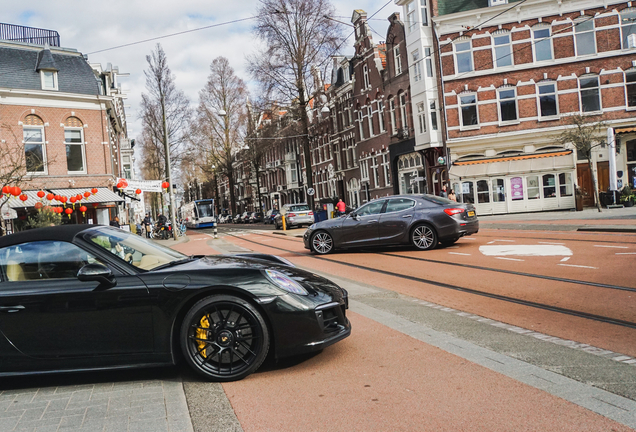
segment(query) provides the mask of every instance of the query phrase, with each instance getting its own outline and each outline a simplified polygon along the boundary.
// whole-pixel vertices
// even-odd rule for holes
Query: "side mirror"
[[[353,217],[351,218],[357,221],[359,220],[359,217],[357,213],[353,212],[351,214],[350,212],[350,216]]]
[[[93,264],[88,264],[82,267],[79,271],[77,275],[78,280],[83,282],[96,281],[101,285],[108,288],[113,287],[117,284],[116,280],[110,269],[102,264],[95,263]]]

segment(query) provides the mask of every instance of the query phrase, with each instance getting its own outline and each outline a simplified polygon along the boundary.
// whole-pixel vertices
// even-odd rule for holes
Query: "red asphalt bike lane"
[[[578,406],[417,340],[350,311],[353,331],[350,337],[315,356],[292,366],[258,372],[239,382],[224,383],[223,387],[244,431],[528,431],[631,431],[631,429]],[[370,272],[348,268],[335,264],[261,247],[238,238],[224,237],[236,244],[253,250],[281,255],[300,265],[316,268],[316,263],[323,271],[366,282],[357,275]],[[174,247],[188,254],[211,253],[211,249],[195,237],[189,242]],[[272,239],[271,246],[283,247],[285,239]],[[376,276],[373,284],[385,286],[382,275]]]

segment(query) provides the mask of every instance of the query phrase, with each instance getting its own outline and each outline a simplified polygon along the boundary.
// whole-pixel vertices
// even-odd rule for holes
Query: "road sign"
[[[316,193],[315,192],[314,188],[308,188],[307,190],[307,194],[310,196],[312,196]]]

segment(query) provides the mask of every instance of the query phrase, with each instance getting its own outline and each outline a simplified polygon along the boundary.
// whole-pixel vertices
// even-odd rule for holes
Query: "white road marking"
[[[479,249],[482,254],[488,256],[558,256],[569,256],[573,255],[572,251],[568,248],[562,245],[493,245],[491,246],[480,246]]]
[[[614,253],[617,255],[636,255],[636,252],[628,252],[626,253]]]
[[[500,257],[495,257],[495,259],[508,260],[515,261],[519,261],[523,262],[525,260],[512,258]]]
[[[594,245],[594,247],[614,248],[628,249],[630,247],[625,246],[621,246],[603,245]]]
[[[558,245],[564,245],[564,243],[560,243],[548,242],[537,242],[540,244]]]
[[[506,242],[515,242],[515,240],[498,239],[497,239],[493,241]]]
[[[560,261],[563,262],[567,261],[571,258],[569,257],[565,257]]]
[[[463,238],[463,240],[472,240],[473,241],[477,239],[473,238]]]
[[[563,264],[559,264],[557,265],[564,266],[575,267],[580,268],[597,269],[596,267],[587,266],[579,265]]]
[[[449,252],[449,254],[460,255],[466,256],[470,256],[471,254],[462,253],[454,252]]]

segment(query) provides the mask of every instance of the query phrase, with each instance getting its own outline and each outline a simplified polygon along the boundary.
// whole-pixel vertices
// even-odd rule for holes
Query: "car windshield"
[[[187,256],[169,248],[157,244],[150,240],[117,228],[105,227],[98,227],[84,231],[83,234],[84,239],[96,245],[126,261],[136,267],[145,270],[151,270],[157,267],[187,258]]]
[[[303,211],[307,211],[309,210],[309,206],[307,205],[293,205],[289,207],[289,211],[296,211],[294,212]]]
[[[423,198],[428,201],[440,205],[447,205],[452,204],[456,205],[458,203],[457,202],[446,198],[432,195],[424,195]]]

